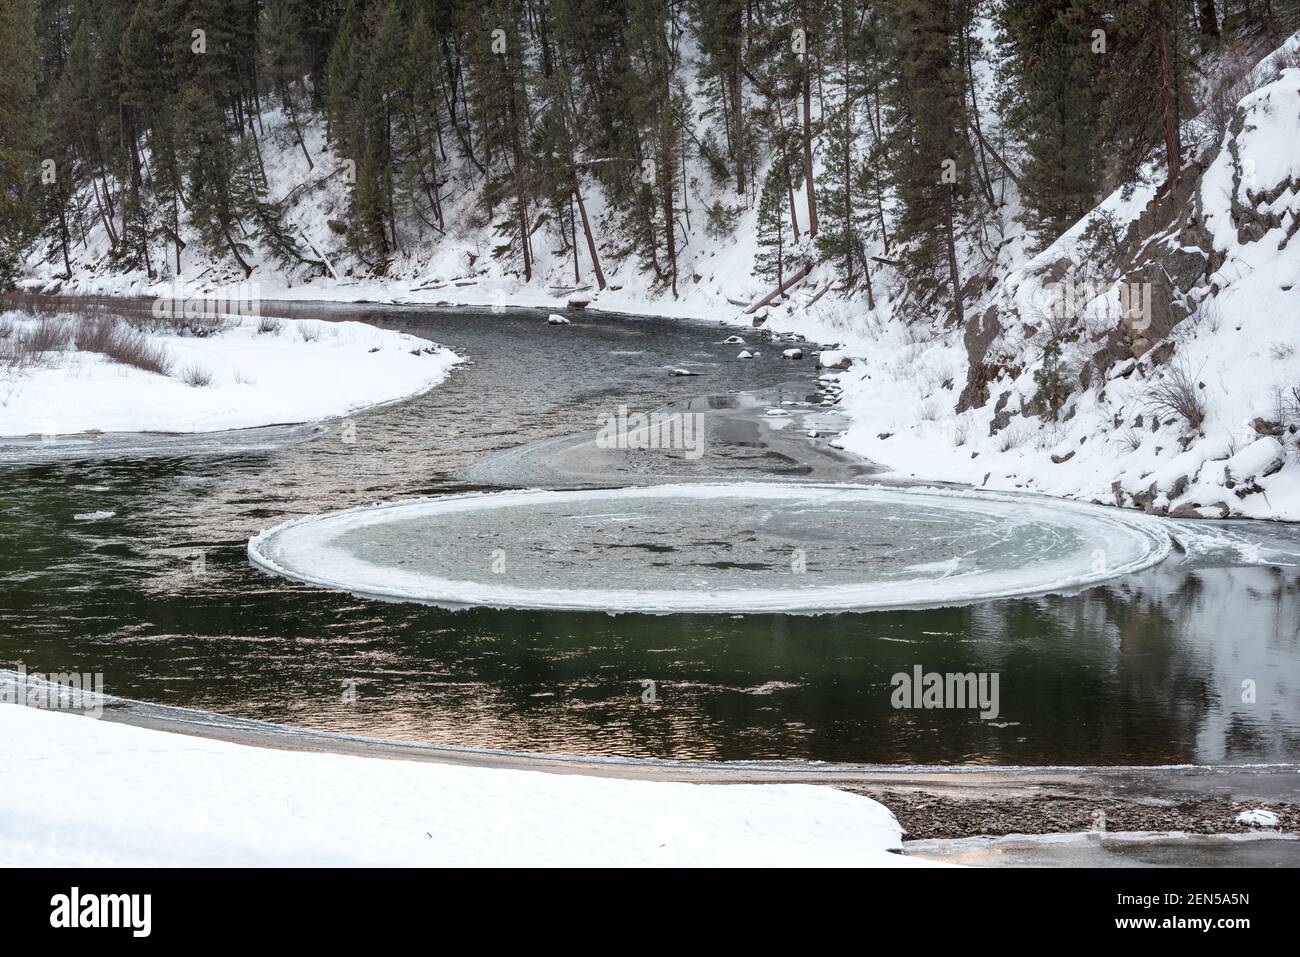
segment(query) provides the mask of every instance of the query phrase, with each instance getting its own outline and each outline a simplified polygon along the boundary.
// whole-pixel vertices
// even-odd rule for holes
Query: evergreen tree
[[[1021,219],[1038,234],[1040,245],[1046,245],[1090,210],[1099,199],[1098,100],[1097,86],[1105,55],[1092,32],[1103,24],[1095,9],[1095,0],[1006,0],[998,9],[1004,60],[1002,105],[1009,124],[1024,146],[1025,159],[1021,165],[1020,188],[1025,211]]]
[[[789,244],[786,235],[785,211],[789,189],[789,172],[774,165],[765,177],[757,213],[756,231],[757,241],[760,250],[755,259],[755,274],[778,287],[784,284]]]
[[[304,35],[304,19],[299,0],[269,0],[263,11],[259,27],[259,44],[261,53],[262,75],[268,80],[283,108],[296,141],[310,168],[314,168],[314,161],[304,142],[300,115],[301,105],[299,101],[304,89],[303,79],[307,66],[307,50]]]
[[[949,322],[961,322],[964,312],[956,250],[956,230],[964,205],[971,194],[975,160],[970,145],[959,133],[957,123],[965,108],[964,79],[952,53],[957,24],[946,0],[893,0],[896,74],[889,91],[895,114],[890,156],[891,179],[900,203],[895,235],[905,245],[904,270],[916,288],[921,307],[946,300]]]
[[[37,151],[41,133],[38,120],[36,78],[38,74],[36,23],[37,8],[35,0],[7,0],[0,8],[0,289],[10,288],[16,279],[21,252],[36,232],[39,200],[40,166]]]

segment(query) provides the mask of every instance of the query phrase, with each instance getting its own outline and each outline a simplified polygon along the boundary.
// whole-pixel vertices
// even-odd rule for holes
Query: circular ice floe
[[[989,494],[849,485],[734,483],[568,491],[508,491],[412,500],[297,519],[256,535],[247,546],[251,562],[259,568],[300,581],[368,597],[439,605],[623,612],[824,612],[961,604],[987,599],[1076,589],[1152,566],[1170,553],[1170,540],[1161,521],[1146,515],[1068,502]]]

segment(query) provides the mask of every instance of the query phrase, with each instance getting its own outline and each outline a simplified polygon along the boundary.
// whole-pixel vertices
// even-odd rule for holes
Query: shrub
[[[182,380],[191,387],[200,388],[210,386],[214,378],[210,371],[200,365],[192,364],[184,368],[181,373]]]
[[[150,343],[146,336],[115,317],[83,318],[74,325],[72,337],[78,350],[100,354],[112,361],[161,375],[169,374],[171,363],[170,358],[162,347]]]
[[[1008,425],[999,433],[998,450],[1002,452],[1008,452],[1022,445],[1025,439],[1025,431],[1019,422]]]
[[[258,334],[278,334],[282,328],[283,324],[281,320],[273,317],[264,316],[259,319],[257,330]]]
[[[58,319],[42,318],[32,329],[24,333],[22,337],[23,349],[27,352],[35,354],[60,351],[67,348],[72,338],[72,331],[67,322]]]
[[[1176,359],[1165,367],[1163,378],[1152,386],[1147,395],[1147,408],[1162,419],[1170,417],[1182,418],[1192,430],[1199,431],[1204,424],[1206,409],[1197,378],[1185,362]]]
[[[1055,336],[1048,341],[1043,350],[1041,366],[1031,374],[1037,388],[1030,404],[1047,420],[1056,421],[1061,410],[1074,390],[1074,379],[1064,371],[1061,359],[1061,340]]]

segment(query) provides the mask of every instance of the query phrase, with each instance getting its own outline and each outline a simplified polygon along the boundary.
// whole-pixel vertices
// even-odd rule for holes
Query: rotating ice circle
[[[514,491],[410,500],[297,519],[260,533],[247,549],[254,566],[289,578],[366,597],[444,606],[627,612],[827,612],[962,604],[988,599],[1076,589],[1152,566],[1168,555],[1172,544],[1160,520],[1145,515],[1068,502],[989,494],[849,485],[734,483],[568,491]]]

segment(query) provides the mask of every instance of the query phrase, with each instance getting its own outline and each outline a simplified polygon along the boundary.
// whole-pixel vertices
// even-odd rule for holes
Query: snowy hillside
[[[674,284],[649,268],[627,233],[627,211],[609,198],[592,159],[575,172],[574,195],[585,200],[605,288],[572,221],[541,212],[531,235],[531,279],[522,275],[517,244],[501,244],[502,223],[485,214],[485,179],[472,163],[448,150],[437,226],[416,215],[394,214],[390,252],[381,264],[358,254],[349,214],[356,204],[355,162],[340,153],[322,118],[268,107],[256,116],[268,201],[280,208],[300,262],[286,267],[249,233],[242,257],[259,298],[588,308],[716,319],[785,330],[844,347],[858,362],[838,376],[853,425],[836,443],[906,476],[1000,489],[1022,489],[1185,516],[1300,519],[1300,469],[1296,448],[1300,387],[1296,366],[1299,253],[1292,242],[1300,213],[1297,183],[1299,70],[1295,37],[1256,70],[1222,140],[1189,149],[1179,183],[1167,191],[1157,158],[1039,253],[1022,219],[1018,154],[999,115],[998,33],[987,14],[973,17],[969,33],[983,54],[970,59],[970,94],[988,204],[967,209],[951,234],[951,262],[962,283],[957,321],[942,286],[919,282],[904,266],[888,232],[898,226],[899,202],[860,192],[853,216],[879,215],[879,228],[865,229],[860,272],[849,285],[834,259],[809,238],[809,199],[802,189],[789,189],[789,219],[804,229],[785,251],[787,292],[773,297],[773,280],[761,276],[763,222],[755,184],[744,197],[712,170],[708,149],[682,150],[674,210]],[[48,235],[25,257],[23,286],[60,294],[158,295],[179,278],[202,296],[247,278],[230,256],[215,255],[192,223],[180,221],[180,242],[156,251],[154,277],[115,264],[111,231],[101,218],[87,217],[66,262]],[[865,123],[881,106],[827,69],[810,107],[820,127],[812,168],[819,183],[833,181],[839,160],[830,134],[837,111],[851,107]],[[712,78],[696,32],[673,34],[686,124],[700,142],[718,128]],[[884,129],[850,145],[851,160],[868,168],[887,138]],[[768,179],[778,157],[760,151],[752,180]],[[730,208],[735,221],[720,228],[710,213]],[[81,187],[81,207],[93,207],[92,183]],[[765,102],[751,83],[749,105],[757,111]]]
[[[1292,242],[1300,223],[1300,69],[1288,66],[1298,45],[1295,38],[1257,71],[1261,86],[1242,99],[1222,144],[1188,166],[1171,200],[1149,183],[1126,197],[1121,189],[1084,220],[1003,280],[963,332],[918,339],[910,328],[861,342],[862,362],[840,377],[854,421],[844,446],[907,475],[1001,489],[1018,488],[1190,517],[1238,516],[1300,520],[1300,358],[1300,249]],[[1120,237],[1109,257],[1087,233],[1095,222]]]

